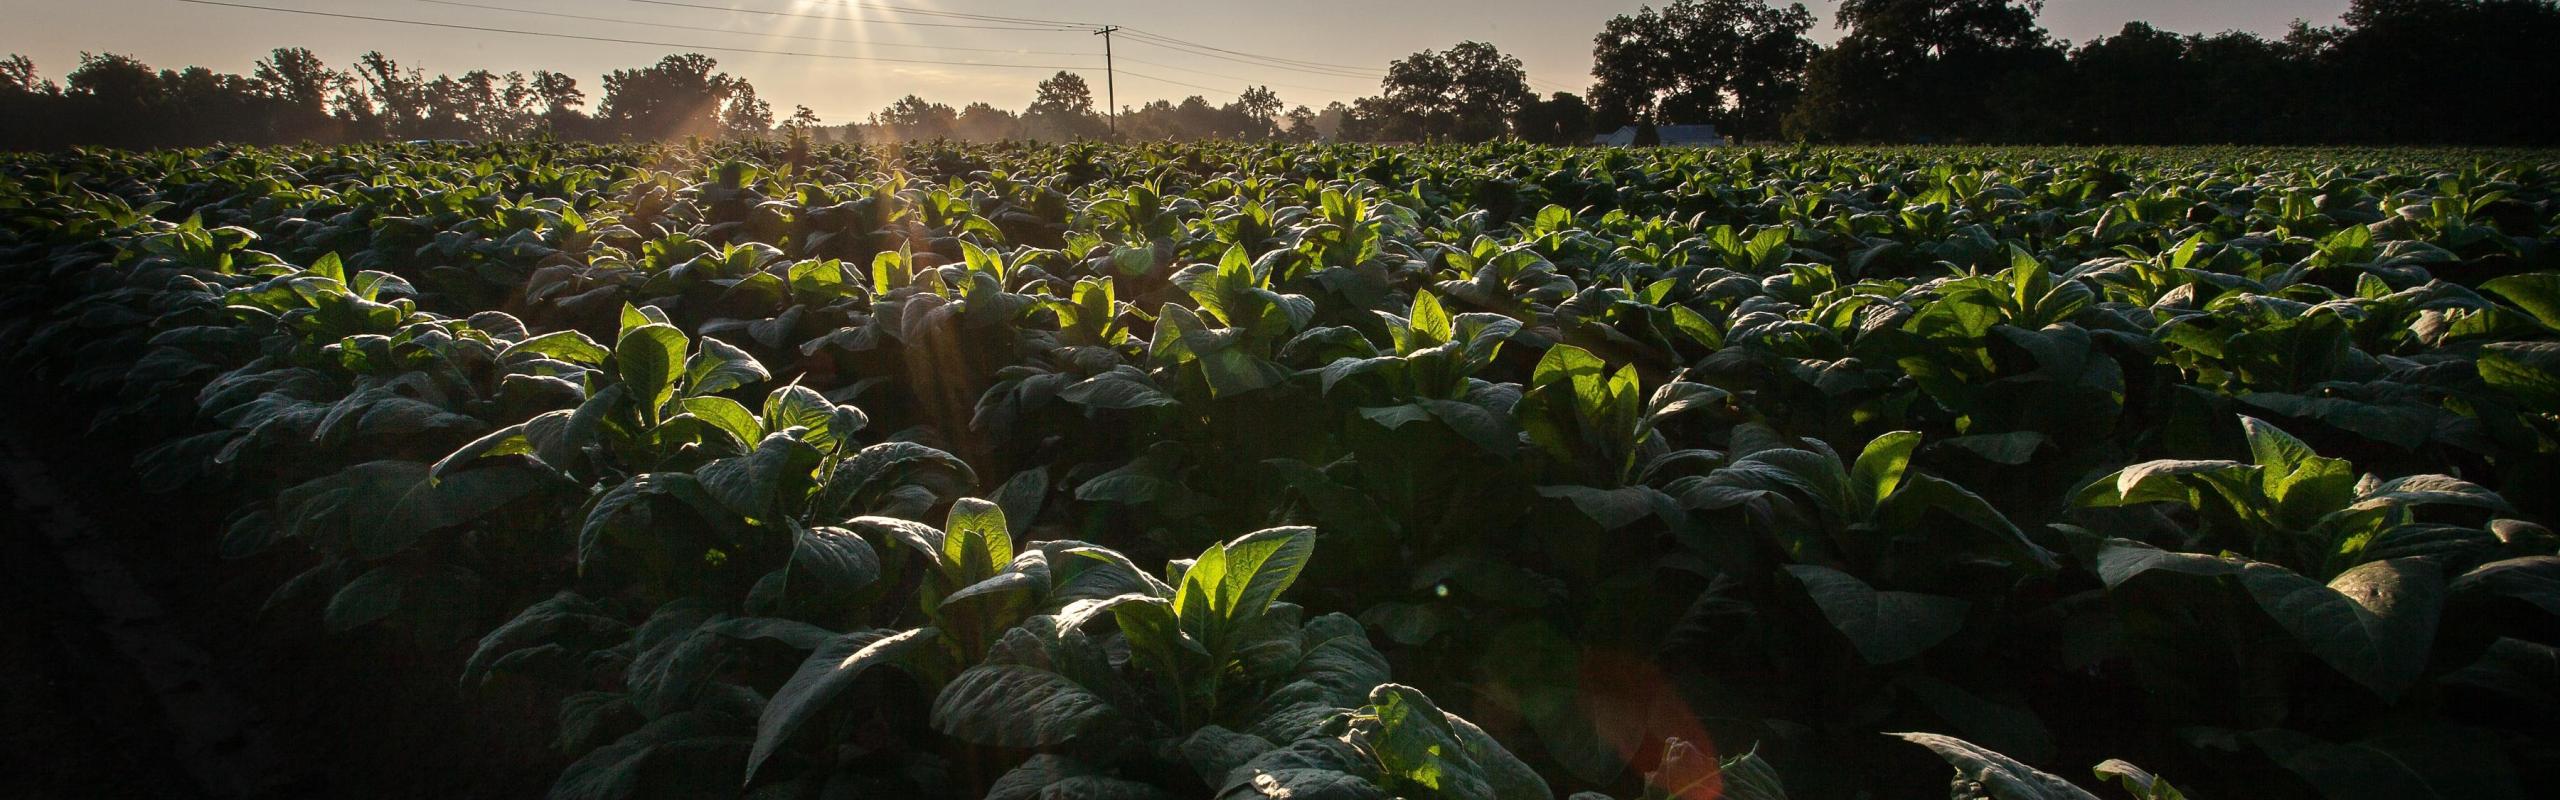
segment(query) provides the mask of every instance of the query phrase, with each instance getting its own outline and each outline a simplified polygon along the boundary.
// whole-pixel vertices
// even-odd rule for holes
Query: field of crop
[[[2302,150],[1604,150],[1247,145],[838,147],[507,144],[0,155],[0,346],[31,405],[10,427],[90,430],[85,456],[131,467],[104,498],[194,497],[165,530],[121,531],[188,572],[270,575],[262,621],[325,643],[359,636],[460,693],[508,692],[557,761],[526,793],[563,798],[1825,798],[1937,796],[2003,798],[2521,798],[2560,774],[2560,279],[2560,156],[2536,153]],[[440,752],[526,748],[494,735]]]

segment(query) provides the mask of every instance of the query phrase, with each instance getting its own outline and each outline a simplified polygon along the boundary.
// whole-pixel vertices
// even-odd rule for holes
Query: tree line
[[[548,71],[427,76],[375,51],[340,69],[302,48],[277,48],[245,77],[198,68],[155,70],[131,56],[88,54],[56,85],[22,55],[0,61],[0,148],[38,148],[88,144],[130,147],[545,135],[577,139],[732,137],[803,133],[821,141],[1156,139],[1250,139],[1579,143],[1629,125],[1714,124],[1728,136],[1756,142],[2554,144],[2560,131],[2542,120],[2560,103],[2559,0],[2353,0],[2337,27],[2296,22],[2285,35],[2175,33],[2134,21],[2115,34],[2076,44],[2054,38],[2039,22],[2042,0],[1843,0],[1834,17],[1842,36],[1826,47],[1810,39],[1817,19],[1803,4],[1761,0],[1676,0],[1609,19],[1594,39],[1593,81],[1585,94],[1532,92],[1520,59],[1480,41],[1420,52],[1390,63],[1376,95],[1320,108],[1286,105],[1269,87],[1251,87],[1226,104],[1195,96],[1103,111],[1083,75],[1063,71],[1041,82],[1034,103],[1019,112],[976,102],[957,108],[910,94],[859,122],[830,126],[804,105],[780,118],[747,80],[720,72],[714,58],[688,53],[605,75],[593,108],[576,78]]]

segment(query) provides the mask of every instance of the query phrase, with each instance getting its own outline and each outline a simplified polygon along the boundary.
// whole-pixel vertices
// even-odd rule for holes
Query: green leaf
[[[614,361],[622,383],[639,403],[643,418],[655,422],[661,410],[674,396],[677,381],[682,372],[688,340],[682,332],[670,325],[652,323],[632,328],[621,336],[614,350]]]
[[[1645,775],[1646,790],[1642,796],[1648,800],[1786,800],[1786,794],[1775,770],[1753,750],[1720,763],[1687,741],[1672,737],[1665,742],[1664,753],[1658,767]]]
[[[1865,518],[1886,498],[1899,489],[1913,454],[1921,444],[1922,434],[1911,431],[1896,431],[1879,436],[1872,440],[1854,463],[1849,473],[1849,490],[1856,518]]]
[[[329,600],[323,616],[327,628],[333,633],[341,633],[383,620],[399,610],[406,582],[402,573],[392,566],[374,568],[346,584]]]
[[[1409,323],[1417,338],[1415,346],[1407,349],[1418,350],[1451,341],[1455,334],[1455,324],[1436,297],[1428,292],[1416,292],[1414,301],[1411,307]]]
[[[2001,754],[1956,738],[1938,734],[1913,732],[1888,734],[1928,748],[1954,767],[1959,780],[1979,784],[1983,793],[1993,800],[2099,800],[2096,796],[2056,776],[2040,771]]]
[[[1229,773],[1216,797],[1220,800],[1391,800],[1392,795],[1377,784],[1388,780],[1371,758],[1340,738],[1312,734],[1265,753]]]
[[[2186,796],[2166,781],[2139,767],[2120,759],[2109,759],[2096,766],[2093,771],[2102,782],[2113,778],[2137,800],[2186,800]]]
[[[1054,754],[1039,754],[1031,757],[999,777],[989,789],[984,800],[1171,800],[1172,796],[1149,784],[1114,776],[1107,771],[1077,759]]]
[[[2560,330],[2560,273],[2545,272],[2505,276],[2482,283],[2479,288],[2504,298],[2530,314],[2545,326]]]
[[[636,307],[626,302],[619,312],[619,327],[617,333],[617,340],[637,328],[652,324],[667,324],[671,325],[671,321],[663,311],[654,306]]]
[[[1184,576],[1183,591],[1178,597],[1203,599],[1219,620],[1232,624],[1258,617],[1299,576],[1314,548],[1315,528],[1285,527],[1258,531],[1210,548]],[[1191,608],[1177,599],[1176,610],[1188,618]]]
[[[1067,749],[1120,735],[1128,720],[1103,696],[1057,672],[1022,664],[980,664],[957,675],[935,699],[930,717],[934,728],[957,739],[981,745],[1016,748]]]
[[[2161,502],[2169,502],[2193,505],[2196,493],[2184,480],[2190,477],[2207,480],[2236,481],[2241,477],[2255,475],[2257,467],[2224,460],[2158,460],[2127,467],[2086,486],[2075,498],[2075,504],[2086,507],[2109,507]]]
[[[680,413],[690,414],[736,439],[736,445],[742,449],[753,447],[763,439],[765,433],[760,422],[745,406],[729,398],[714,396],[686,397],[676,402]]]
[[[1970,605],[1962,599],[1907,592],[1877,591],[1862,580],[1841,571],[1815,565],[1789,565],[1785,570],[1798,579],[1828,620],[1850,641],[1869,664],[1890,664],[1914,658],[1962,629]]]
[[[1392,684],[1376,687],[1365,711],[1378,719],[1374,730],[1366,738],[1366,743],[1388,775],[1398,783],[1429,791],[1429,796],[1473,800],[1494,797],[1493,790],[1467,759],[1446,714],[1418,690]]]
[[[2481,348],[2481,360],[2475,367],[2488,384],[2521,400],[2531,408],[2560,408],[2560,341],[2497,341]]]
[[[952,504],[944,528],[945,534],[941,541],[943,558],[967,581],[974,582],[994,575],[1014,558],[1013,541],[1003,509],[995,503],[977,498],[961,498]]]
[[[706,335],[695,342],[696,350],[686,362],[685,373],[686,393],[690,396],[710,395],[770,379],[771,375],[762,364],[746,351]]]
[[[2249,732],[2244,738],[2281,766],[2304,779],[2329,800],[2520,800],[2526,796],[2499,737],[2486,732],[2446,725],[2420,726],[2395,726],[2362,740],[2339,744],[2294,731],[2273,729]]]
[[[498,360],[502,362],[510,361],[519,356],[540,356],[587,366],[600,366],[611,356],[611,352],[582,333],[574,330],[563,330],[526,339],[511,345],[500,352]]]
[[[838,600],[873,583],[880,577],[882,566],[876,551],[853,531],[831,527],[801,528],[795,524],[793,551],[786,565],[783,592],[785,600],[810,608],[810,603]]]
[[[2386,700],[2396,700],[2424,671],[2446,593],[2445,580],[2435,563],[2419,557],[2368,562],[2350,569],[2325,585],[2278,566],[2198,554],[2168,552],[2120,540],[2109,543],[2097,556],[2097,573],[2111,589],[2147,572],[2158,570],[2195,576],[2234,577],[2267,614],[2314,655]]]
[[[898,663],[907,653],[934,641],[938,632],[929,627],[901,632],[880,630],[845,634],[825,643],[812,653],[766,704],[757,723],[754,744],[747,761],[747,778],[750,782],[762,765],[871,667]]]

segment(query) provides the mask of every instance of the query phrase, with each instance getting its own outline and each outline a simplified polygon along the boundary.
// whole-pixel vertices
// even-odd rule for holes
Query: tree
[[[1842,0],[1837,23],[1851,32],[1808,64],[1803,96],[1786,119],[1785,130],[1796,138],[1875,141],[2042,141],[2066,137],[2069,123],[2049,109],[2067,106],[2071,90],[2066,56],[2037,22],[2042,0]]]
[[[2078,138],[2107,143],[2150,144],[2174,142],[2196,121],[2188,113],[2187,102],[2203,99],[2195,95],[2194,77],[2189,69],[2187,40],[2141,22],[2127,22],[2116,36],[2093,39],[2071,55],[2081,108],[2075,116]]]
[[[271,51],[269,57],[256,62],[252,77],[266,95],[285,101],[298,111],[314,117],[325,115],[327,103],[341,84],[351,79],[346,75],[330,68],[311,50],[295,47],[279,47]]]
[[[770,104],[758,97],[751,84],[737,80],[721,111],[721,128],[724,136],[736,138],[752,138],[761,137],[771,132],[775,120]]]
[[[1026,114],[1080,116],[1094,114],[1094,94],[1082,75],[1061,71],[1039,83],[1034,101],[1027,110]]]
[[[148,65],[132,57],[113,53],[98,55],[82,52],[80,65],[67,75],[68,90],[71,94],[91,98],[111,106],[139,107],[157,102],[163,95],[161,80]]]
[[[668,56],[647,68],[617,70],[604,76],[604,97],[599,107],[599,118],[627,135],[645,138],[667,139],[698,135],[717,135],[723,128],[722,112],[731,96],[749,87],[746,82],[715,71],[716,59],[696,53]]]
[[[1525,70],[1518,58],[1504,55],[1494,45],[1468,40],[1443,52],[1425,50],[1392,63],[1382,83],[1383,93],[1374,103],[1355,104],[1353,116],[1364,118],[1360,127],[1370,136],[1384,138],[1444,138],[1462,141],[1484,141],[1508,135],[1510,117],[1535,96],[1528,87]]]
[[[2328,79],[2353,90],[2337,92],[2330,102],[2345,108],[2345,118],[2336,125],[2344,141],[2397,142],[2415,141],[2492,144],[2551,140],[2553,127],[2544,117],[2560,100],[2560,60],[2550,56],[2553,41],[2560,41],[2560,4],[2549,0],[2353,0],[2344,16],[2344,26],[2316,56]]]
[[[21,54],[12,54],[4,60],[0,60],[0,93],[15,94],[53,94],[57,89],[41,79],[32,60]]]
[[[1514,131],[1522,140],[1550,144],[1576,144],[1588,142],[1593,132],[1593,109],[1579,96],[1565,92],[1555,92],[1544,101],[1533,99],[1523,105],[1514,120]]]
[[[1595,38],[1593,102],[1607,127],[1639,121],[1660,124],[1713,122],[1733,132],[1757,136],[1773,134],[1799,91],[1806,66],[1818,49],[1806,36],[1814,17],[1800,2],[1776,7],[1767,0],[1676,0],[1667,6],[1613,18]]]
[[[543,106],[545,116],[558,117],[574,114],[585,102],[585,96],[574,77],[560,73],[548,71],[537,71],[534,75],[532,84],[537,98]]]
[[[953,122],[954,137],[970,141],[989,142],[1008,140],[1016,137],[1019,133],[1020,121],[1017,115],[983,102],[977,102],[965,106]]]
[[[1246,89],[1240,96],[1237,104],[1246,117],[1256,122],[1264,129],[1259,135],[1266,137],[1278,133],[1279,113],[1285,106],[1274,92],[1265,86],[1254,86]]]
[[[785,129],[796,131],[807,131],[818,127],[822,124],[819,116],[811,109],[804,105],[795,105],[795,111],[781,124]]]
[[[1299,105],[1289,111],[1284,117],[1288,122],[1283,135],[1289,140],[1299,142],[1312,142],[1323,137],[1317,127],[1318,113],[1304,105]]]
[[[403,71],[396,62],[378,51],[369,51],[359,57],[355,74],[366,88],[366,97],[377,125],[384,134],[394,136],[414,136],[425,114],[427,105],[427,83],[418,70]]]
[[[957,120],[958,113],[948,105],[928,102],[919,96],[911,94],[900,99],[873,116],[873,124],[885,128],[892,137],[903,140],[921,140],[949,138]]]
[[[1100,136],[1106,129],[1106,123],[1095,114],[1093,92],[1084,77],[1071,72],[1062,71],[1039,83],[1034,101],[1019,118],[1020,134],[1034,139],[1065,140]]]

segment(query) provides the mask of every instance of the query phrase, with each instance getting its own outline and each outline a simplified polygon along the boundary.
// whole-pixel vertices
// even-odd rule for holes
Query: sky
[[[723,71],[749,80],[781,116],[804,104],[830,123],[857,121],[909,93],[956,106],[982,101],[1013,110],[1029,105],[1037,82],[1064,67],[1087,76],[1099,98],[1105,92],[1101,39],[1086,29],[995,23],[980,19],[907,13],[897,9],[1125,26],[1113,39],[1120,105],[1198,94],[1222,104],[1250,85],[1268,85],[1288,104],[1313,106],[1378,93],[1377,78],[1395,58],[1468,40],[1487,41],[1521,58],[1537,91],[1583,91],[1589,82],[1592,38],[1609,18],[1647,4],[1638,0],[1051,0],[383,0],[217,0],[231,6],[168,0],[0,0],[0,52],[28,55],[45,77],[58,80],[87,52],[125,53],[161,69],[197,65],[245,75],[272,47],[301,45],[341,68],[369,49],[430,74],[551,70],[576,76],[592,104],[601,96],[601,74],[690,50],[714,56]],[[2058,38],[2079,42],[2114,33],[2129,19],[2184,33],[2239,30],[2279,36],[2294,19],[2334,25],[2349,0],[2047,0],[2042,22]],[[1836,40],[1832,0],[1814,0],[1817,41]],[[242,5],[466,26],[437,27],[257,10]]]

